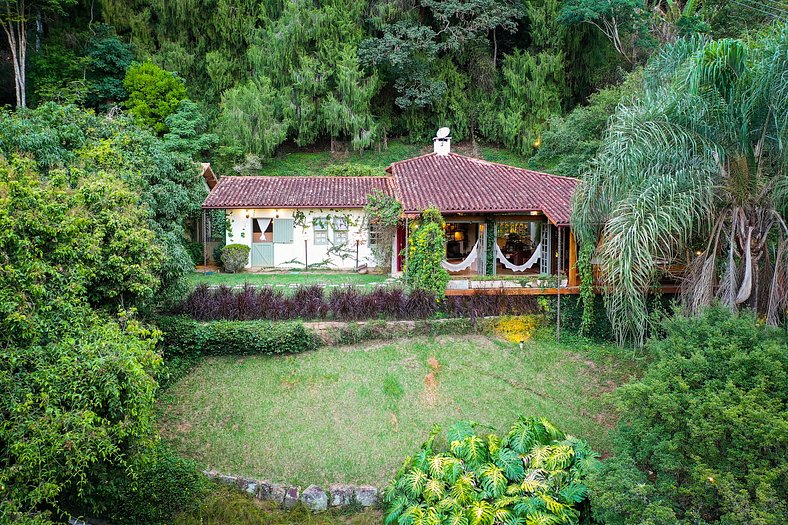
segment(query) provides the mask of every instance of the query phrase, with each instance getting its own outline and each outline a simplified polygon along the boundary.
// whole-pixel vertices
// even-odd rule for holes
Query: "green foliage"
[[[221,114],[219,118],[219,130],[224,142],[239,148],[242,153],[252,153],[264,157],[270,157],[277,147],[286,140],[291,118],[285,91],[277,91],[268,78],[264,77],[258,80],[250,80],[227,91],[222,95],[221,106]]]
[[[134,57],[131,46],[125,43],[115,34],[113,28],[104,24],[97,26],[94,36],[89,40],[85,50],[86,56],[90,58],[90,64],[87,70],[86,77],[89,83],[89,90],[87,104],[100,109],[119,103],[127,98],[127,93],[123,83],[126,72],[133,62]]]
[[[641,82],[641,74],[639,70],[628,75],[622,84],[603,89],[591,95],[587,105],[578,106],[565,116],[554,116],[549,119],[541,138],[541,144],[531,161],[537,168],[559,175],[582,178],[590,163],[602,144],[602,140],[608,121],[615,111],[617,106],[627,97],[635,93]]]
[[[202,474],[200,466],[195,462],[181,457],[168,447],[159,442],[135,457],[132,466],[132,472],[107,472],[104,479],[97,480],[90,489],[93,502],[92,508],[86,509],[91,515],[99,515],[119,525],[135,525],[143,523],[154,525],[163,525],[170,523],[176,513],[196,511],[208,495],[212,487],[210,481]]]
[[[69,185],[79,184],[82,179],[88,180],[113,178],[124,183],[137,197],[136,204],[146,210],[135,218],[154,232],[155,244],[164,251],[164,257],[152,258],[152,262],[161,262],[155,274],[160,283],[154,295],[157,303],[165,304],[178,299],[186,288],[186,277],[193,268],[192,260],[183,245],[185,219],[198,215],[205,192],[205,185],[194,162],[186,156],[168,150],[163,142],[148,132],[140,129],[128,118],[107,119],[71,106],[59,106],[49,102],[34,110],[0,113],[0,153],[9,157],[18,154],[31,156],[45,180],[60,174]],[[120,216],[111,220],[126,220]]]
[[[198,105],[190,100],[184,99],[179,103],[175,112],[165,118],[164,123],[169,131],[162,137],[168,150],[177,152],[196,160],[202,160],[207,154],[218,142],[218,138],[215,134],[207,132],[208,126],[208,120]]]
[[[72,49],[58,43],[50,43],[41,47],[38,53],[32,55],[29,62],[29,78],[34,90],[29,95],[29,101],[34,105],[48,101],[55,101],[61,103],[84,103],[89,94],[90,88],[85,76],[85,72],[91,61],[89,57],[81,56],[78,50]]]
[[[582,440],[566,436],[545,419],[520,417],[504,438],[493,434],[482,436],[477,433],[478,423],[461,420],[446,431],[446,445],[438,445],[440,427],[435,427],[422,448],[405,462],[385,491],[384,500],[387,506],[385,522],[418,525],[436,523],[491,525],[495,523],[558,523],[577,524],[588,519],[586,477],[598,468],[597,454]]]
[[[65,183],[66,173],[58,173],[48,182],[34,171],[33,161],[13,159],[10,164],[0,160],[0,245],[4,270],[1,274],[0,312],[1,341],[34,340],[40,327],[35,324],[42,312],[57,309],[58,302],[67,307],[80,304],[83,297],[96,307],[113,307],[143,304],[151,299],[159,284],[157,277],[163,255],[161,248],[153,242],[153,232],[146,226],[145,215],[136,205],[136,196],[119,181],[104,174],[86,176],[80,172],[72,173],[77,184],[72,188]]]
[[[642,345],[648,325],[645,295],[670,264],[685,266],[683,296],[687,313],[695,312],[717,298],[732,307],[755,307],[771,325],[779,323],[785,314],[788,272],[787,230],[784,225],[788,207],[788,175],[785,170],[788,108],[788,78],[783,74],[788,66],[785,51],[788,40],[788,27],[777,22],[754,39],[709,41],[701,38],[679,40],[654,57],[643,76],[644,84],[641,94],[621,105],[612,118],[601,148],[590,171],[577,189],[571,223],[583,242],[598,244],[601,284],[607,291],[607,305],[618,340]]]
[[[248,495],[228,487],[220,487],[208,496],[199,510],[178,515],[172,523],[176,525],[335,525],[380,525],[380,513],[375,509],[367,509],[350,513],[343,509],[317,513],[312,512],[303,505],[298,505],[292,510],[284,509],[276,505],[266,505]]]
[[[241,271],[245,268],[249,261],[250,248],[246,245],[238,244],[231,244],[226,246],[222,249],[221,260],[222,266],[224,270],[230,273],[237,273]]]
[[[176,111],[181,101],[187,98],[185,83],[173,73],[167,71],[149,61],[131,65],[126,72],[124,80],[124,86],[128,93],[128,99],[124,102],[130,113],[136,117],[141,124],[160,134],[169,130],[165,120]]]
[[[200,323],[184,317],[164,317],[159,320],[159,326],[163,333],[162,348],[166,356],[233,355],[298,353],[317,349],[317,337],[300,322],[234,321],[217,321],[206,323]]]
[[[582,314],[579,332],[580,335],[585,336],[589,335],[594,325],[594,304],[596,296],[594,286],[593,266],[591,261],[596,248],[591,244],[583,244],[580,249],[577,258],[577,269],[580,280],[580,301],[582,305]]]
[[[381,168],[375,166],[371,166],[355,163],[347,163],[343,164],[333,164],[326,166],[323,170],[323,174],[327,176],[367,177],[374,176],[383,176],[384,172]]]
[[[381,190],[376,190],[367,196],[367,203],[364,209],[367,227],[375,228],[379,239],[392,239],[396,232],[401,219],[403,209],[401,203],[391,196],[384,194]],[[370,246],[378,265],[384,267],[390,265],[393,252],[391,242],[384,242]]]
[[[50,306],[32,293],[33,305],[40,305],[37,337],[30,342],[23,336],[8,344],[13,335],[4,329],[5,342],[0,354],[0,521],[14,523],[26,513],[52,509],[57,512],[65,495],[71,500],[92,503],[91,483],[94,472],[107,468],[135,470],[130,459],[140,447],[146,447],[155,437],[155,376],[162,360],[155,352],[156,336],[133,320],[123,319],[119,323],[98,317],[86,308],[79,310],[78,304],[62,305],[56,299]],[[45,512],[40,516],[45,519],[55,517]]]
[[[450,274],[440,265],[445,257],[445,236],[443,228],[445,224],[439,210],[433,207],[424,210],[419,221],[415,221],[408,238],[409,242],[406,272],[409,286],[414,289],[421,289],[433,292],[438,299],[443,299]]]
[[[698,318],[676,317],[665,324],[665,339],[651,342],[647,349],[655,358],[642,379],[622,387],[613,396],[621,415],[617,428],[616,456],[607,462],[591,484],[595,517],[610,525],[644,523],[752,524],[759,523],[776,525],[788,521],[788,507],[784,498],[788,471],[788,418],[788,338],[785,331],[763,326],[750,313],[736,314],[723,307],[706,309]]]

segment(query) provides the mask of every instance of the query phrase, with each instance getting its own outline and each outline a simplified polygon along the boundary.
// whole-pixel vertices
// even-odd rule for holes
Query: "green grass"
[[[255,170],[258,175],[282,176],[309,175],[324,175],[323,170],[330,165],[350,163],[380,168],[380,176],[385,175],[384,169],[394,162],[417,156],[428,151],[421,145],[407,144],[401,141],[393,140],[388,143],[388,150],[380,152],[373,150],[366,151],[362,153],[354,152],[332,153],[328,150],[320,151],[301,151],[285,153],[271,160],[262,166],[262,170]]]
[[[522,352],[517,345],[481,336],[456,337],[444,336],[431,340],[422,338],[342,348],[327,348],[297,356],[209,358],[165,393],[162,399],[161,431],[165,438],[184,454],[222,472],[292,483],[325,485],[336,482],[385,484],[406,456],[415,452],[435,423],[446,426],[459,419],[472,419],[503,431],[521,414],[547,417],[566,432],[583,437],[599,451],[610,450],[608,431],[614,420],[605,410],[600,395],[620,382],[622,369],[614,358],[592,361],[589,355],[604,355],[589,348],[578,350],[549,341],[529,341]]]
[[[373,509],[341,511],[334,510],[317,514],[310,512],[300,505],[291,511],[284,510],[268,502],[263,502],[234,490],[219,488],[216,492],[210,495],[199,510],[178,515],[173,521],[174,525],[380,525],[382,518],[380,511]]]
[[[235,286],[247,283],[258,285],[280,285],[301,284],[305,285],[318,284],[346,284],[369,285],[385,281],[388,277],[384,274],[365,274],[334,272],[304,272],[294,271],[292,272],[240,273],[236,274],[192,272],[189,276],[190,285],[195,286],[199,284]]]
[[[284,153],[264,164],[261,169],[255,170],[255,174],[272,176],[319,175],[325,175],[325,168],[330,165],[355,164],[379,168],[379,175],[385,175],[384,169],[393,163],[431,152],[432,148],[430,144],[409,144],[400,140],[390,140],[388,144],[388,149],[384,151],[369,150],[362,153],[352,152],[332,153],[326,150],[314,151],[300,151]],[[478,152],[482,158],[489,161],[521,167],[529,167],[529,160],[513,152],[490,145],[479,145]],[[467,142],[452,145],[452,150],[458,153],[468,155],[473,154],[471,144]]]

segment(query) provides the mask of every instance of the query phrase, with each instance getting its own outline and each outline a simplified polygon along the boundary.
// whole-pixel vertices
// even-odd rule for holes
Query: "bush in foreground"
[[[225,286],[212,289],[203,284],[196,287],[180,305],[177,312],[201,321],[232,320],[247,320],[328,319],[342,321],[356,321],[373,319],[406,320],[426,319],[441,314],[449,317],[476,318],[486,316],[534,314],[540,311],[534,296],[518,296],[501,293],[487,295],[451,296],[438,303],[433,292],[417,289],[406,293],[401,287],[378,288],[366,294],[353,287],[335,288],[328,293],[318,285],[298,287],[290,296],[280,290],[269,287],[256,287],[248,285],[237,291]]]
[[[238,273],[244,269],[249,260],[250,247],[242,244],[231,244],[224,247],[221,254],[221,262],[224,270],[230,273]]]
[[[544,419],[521,417],[503,439],[494,433],[483,437],[477,433],[478,424],[466,421],[460,422],[448,429],[446,446],[438,445],[440,428],[436,427],[424,445],[412,458],[408,458],[385,492],[384,500],[387,505],[385,524],[420,525],[439,523],[484,525],[503,524],[559,523],[574,524],[588,518],[586,476],[598,468],[597,454],[582,440],[567,436]]]
[[[203,500],[209,495],[212,484],[202,473],[194,461],[180,457],[171,449],[161,443],[158,443],[136,456],[133,462],[133,473],[112,471],[108,472],[90,488],[94,504],[89,514],[98,515],[109,520],[115,525],[160,524],[170,523],[175,513],[197,510]]]
[[[668,525],[684,524],[775,525],[788,523],[788,507],[785,496],[788,492],[788,336],[785,331],[762,326],[751,314],[737,315],[724,308],[710,308],[697,318],[676,317],[665,324],[666,337],[647,347],[656,358],[641,380],[622,387],[614,394],[621,416],[617,430],[615,457],[605,462],[604,469],[591,481],[594,517],[609,525],[641,524]]]
[[[168,356],[208,356],[229,355],[298,353],[316,349],[318,344],[317,337],[300,322],[288,322],[274,323],[267,321],[220,321],[209,323],[202,323],[183,317],[162,317],[157,321],[163,333],[162,345]]]

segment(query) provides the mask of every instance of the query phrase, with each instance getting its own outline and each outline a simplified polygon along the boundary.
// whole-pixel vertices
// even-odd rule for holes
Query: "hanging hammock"
[[[538,245],[533,254],[528,261],[521,265],[515,265],[506,259],[496,242],[495,247],[496,257],[505,267],[515,272],[520,272],[530,268],[541,258],[542,252],[542,247],[541,243]]]
[[[445,269],[450,272],[457,272],[462,271],[470,267],[476,260],[478,256],[478,241],[474,245],[471,251],[467,257],[460,263],[452,264],[444,260],[441,262],[441,266]]]

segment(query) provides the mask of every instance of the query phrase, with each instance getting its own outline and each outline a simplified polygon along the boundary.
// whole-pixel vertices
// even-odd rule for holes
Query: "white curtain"
[[[445,269],[450,272],[457,272],[465,270],[469,268],[476,260],[478,256],[478,241],[474,245],[470,253],[464,260],[459,263],[453,264],[449,263],[445,260],[441,262],[441,266]]]
[[[496,257],[505,267],[515,272],[520,272],[530,268],[541,258],[542,252],[542,244],[540,243],[535,250],[533,254],[527,262],[521,265],[515,265],[506,259],[496,242],[495,247]]]
[[[265,233],[268,227],[271,222],[271,218],[256,218],[257,224],[260,229],[261,233]]]

